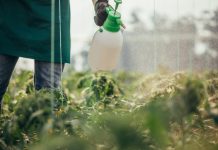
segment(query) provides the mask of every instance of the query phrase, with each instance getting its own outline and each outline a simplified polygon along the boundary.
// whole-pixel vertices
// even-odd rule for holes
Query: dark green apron
[[[45,61],[50,62],[51,60],[51,0],[0,0],[0,54],[4,54],[21,57],[30,58],[41,61]],[[63,63],[70,63],[70,7],[69,0],[60,0],[61,4],[61,9],[59,9],[59,0],[55,0],[55,18],[55,56],[54,61],[58,63],[62,60]],[[61,19],[59,19],[59,12],[61,12]],[[62,31],[60,37],[60,26]],[[60,47],[60,40],[62,45],[60,49]]]

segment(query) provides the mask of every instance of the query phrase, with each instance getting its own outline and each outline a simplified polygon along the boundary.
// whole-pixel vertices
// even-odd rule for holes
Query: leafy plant
[[[218,148],[217,121],[217,97],[218,93],[216,72],[203,73],[199,75],[183,73],[167,74],[169,73],[146,75],[122,72],[115,74],[100,73],[92,74],[88,72],[82,73],[77,73],[73,72],[64,76],[63,84],[64,92],[58,89],[54,90],[48,90],[34,91],[33,84],[33,77],[30,72],[22,71],[13,76],[9,89],[4,98],[4,104],[3,113],[0,117],[0,149],[6,150],[37,149],[73,149],[90,150],[94,149],[101,150],[140,150],[173,149],[177,150],[184,149],[191,149],[195,150],[204,149],[214,150]],[[16,89],[17,94],[14,93]]]

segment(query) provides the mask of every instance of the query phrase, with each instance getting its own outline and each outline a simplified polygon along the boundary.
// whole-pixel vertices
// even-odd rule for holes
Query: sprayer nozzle
[[[122,0],[115,0],[115,3],[120,4],[122,3]]]
[[[116,4],[115,9],[115,13],[114,13],[115,15],[118,8],[119,4],[123,3],[122,2],[122,0],[114,0]]]

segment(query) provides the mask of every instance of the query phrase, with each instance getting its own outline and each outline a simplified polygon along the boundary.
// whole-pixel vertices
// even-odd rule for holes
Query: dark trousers
[[[62,65],[59,63],[53,63],[54,67],[54,71],[52,73],[51,70],[52,63],[47,62],[37,61],[35,59],[34,76],[34,85],[36,90],[39,90],[43,88],[58,88],[60,85],[61,79],[61,75],[63,71],[64,65],[63,63]],[[19,58],[19,57],[10,56],[6,55],[1,55],[0,53],[0,109],[2,106],[2,100],[5,93],[7,89],[12,73]],[[53,80],[50,79],[53,78]],[[51,82],[52,80],[53,82],[53,83]]]

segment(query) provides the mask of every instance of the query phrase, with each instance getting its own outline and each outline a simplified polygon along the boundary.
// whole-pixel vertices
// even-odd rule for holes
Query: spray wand
[[[116,3],[114,15],[115,15],[118,8],[119,4],[122,4],[122,0],[115,0],[115,4]]]
[[[116,15],[117,11],[119,5],[122,4],[122,0],[114,0],[116,4],[115,7],[114,11],[114,15]],[[126,29],[126,26],[122,23],[124,22],[121,22],[121,26],[125,29]]]

